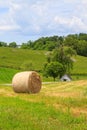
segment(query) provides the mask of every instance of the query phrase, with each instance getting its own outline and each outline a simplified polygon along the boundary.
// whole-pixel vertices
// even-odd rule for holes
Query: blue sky
[[[14,41],[18,43],[16,44],[22,44],[20,43],[26,42],[30,40],[35,40],[41,37],[48,36],[59,35],[63,36],[65,35],[79,33],[87,33],[87,1],[85,0],[0,0],[0,41],[3,41],[9,43]]]

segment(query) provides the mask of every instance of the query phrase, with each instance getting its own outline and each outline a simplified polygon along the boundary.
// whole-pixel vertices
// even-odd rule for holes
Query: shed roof
[[[68,75],[66,74],[62,76],[60,80],[63,81],[71,81],[71,77]]]

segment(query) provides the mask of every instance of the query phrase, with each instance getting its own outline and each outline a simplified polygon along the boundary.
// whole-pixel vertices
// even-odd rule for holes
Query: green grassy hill
[[[24,94],[20,93],[20,94],[13,92],[12,87],[10,86],[0,86],[0,130],[87,130],[87,81],[83,80],[79,80],[81,81],[63,82],[46,84],[44,84],[39,94]]]
[[[47,52],[46,51],[34,50],[23,49],[11,48],[7,48],[7,47],[5,48],[1,47],[0,50],[0,66],[2,67],[9,68],[7,67],[12,68],[19,69],[24,63],[28,61],[31,62],[32,62],[33,65],[35,70],[41,70],[43,67],[43,65],[46,61],[46,56]],[[76,55],[78,56],[74,57],[74,66],[72,72],[72,73],[77,74],[87,74],[87,57],[81,56]]]
[[[75,59],[74,63],[74,67],[73,68],[72,73],[79,74],[87,74],[87,57],[82,56],[78,56],[78,55],[73,59]]]
[[[19,70],[8,68],[4,68],[0,67],[0,83],[11,83],[13,77],[18,71],[19,73]]]
[[[72,72],[72,75],[73,79],[77,80],[80,79],[87,79],[87,57],[81,56],[76,55],[78,56],[74,57],[74,64]]]
[[[18,72],[19,71],[23,71],[21,70],[20,69],[24,63],[29,62],[33,64],[34,70],[38,70],[38,71],[42,69],[43,67],[43,65],[46,61],[46,57],[47,51],[35,50],[22,49],[14,48],[1,47],[0,50],[0,83],[6,82],[5,83],[11,82],[11,80],[14,74]],[[74,56],[74,66],[72,72],[73,76],[72,76],[74,80],[79,79],[84,79],[86,78],[87,80],[87,57],[80,56],[76,56],[75,58]],[[47,78],[43,78],[43,81],[52,81],[52,78],[48,79]]]
[[[19,69],[24,63],[28,61],[33,63],[34,68],[37,70],[38,70],[42,69],[43,65],[46,60],[46,54],[45,56],[46,51],[36,51],[25,49],[11,48],[7,48],[7,47],[5,48],[1,47],[0,50],[0,66],[2,67],[6,67]]]
[[[43,51],[37,51],[29,50],[14,48],[0,47],[0,83],[10,83],[14,74],[20,71],[23,71],[21,70],[20,70],[24,63],[32,63],[35,70],[39,70],[38,71],[42,69],[43,67],[43,65],[46,61],[46,57],[45,53],[47,52]]]

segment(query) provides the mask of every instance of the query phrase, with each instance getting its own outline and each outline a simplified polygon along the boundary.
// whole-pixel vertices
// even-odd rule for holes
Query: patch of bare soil
[[[75,116],[80,116],[78,115],[83,114],[87,116],[87,108],[71,108],[71,110]]]
[[[87,116],[87,108],[75,107],[71,107],[69,108],[61,104],[53,104],[53,105],[56,109],[60,109],[64,111],[65,113],[68,109],[69,111],[69,112],[73,114],[75,116],[80,116],[81,114],[85,114],[83,115]]]
[[[79,86],[83,86],[87,85],[87,80],[78,80],[80,81],[76,81],[76,84]]]
[[[54,97],[52,96],[57,97],[75,97],[79,96],[79,92],[48,92],[44,94],[47,96],[51,96]]]

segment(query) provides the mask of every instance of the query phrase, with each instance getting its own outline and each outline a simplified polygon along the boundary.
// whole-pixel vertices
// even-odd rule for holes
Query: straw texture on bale
[[[40,76],[37,72],[33,71],[24,71],[26,72],[22,72],[18,73],[13,77],[12,82],[13,89],[15,92],[22,93],[22,92],[25,93],[38,93],[40,91],[41,87],[41,80]]]

